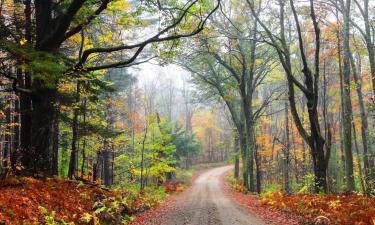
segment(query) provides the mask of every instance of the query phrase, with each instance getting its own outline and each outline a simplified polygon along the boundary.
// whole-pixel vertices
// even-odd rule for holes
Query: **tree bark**
[[[111,185],[111,177],[110,168],[111,166],[110,161],[110,157],[111,153],[107,142],[105,141],[102,152],[103,162],[103,177],[104,185],[108,187]]]
[[[59,113],[57,110],[55,113],[55,117],[53,123],[53,134],[52,159],[52,175],[58,176],[58,170],[59,160],[58,156],[59,156],[59,118]]]
[[[289,194],[290,192],[289,169],[290,163],[290,147],[289,122],[288,113],[289,115],[288,105],[286,101],[285,103],[285,138],[284,157],[284,189],[285,193]]]
[[[361,133],[363,149],[364,174],[366,190],[370,190],[374,188],[374,184],[371,183],[375,180],[374,166],[373,161],[373,155],[371,149],[368,144],[368,140],[367,139],[369,135],[368,130],[369,129],[367,115],[363,98],[362,89],[362,82],[360,79],[352,54],[350,54],[351,65],[353,72],[353,77],[356,84],[356,89],[360,113],[361,123]],[[360,67],[362,65],[359,65],[359,69]],[[354,131],[354,126],[353,129]]]
[[[343,69],[343,85],[344,93],[343,91],[344,109],[344,119],[343,123],[344,129],[344,147],[346,162],[346,169],[345,173],[346,177],[346,190],[349,192],[353,192],[355,189],[353,165],[352,140],[352,105],[350,93],[350,72],[351,74],[350,65],[350,46],[349,42],[350,34],[350,26],[349,28],[350,20],[350,8],[351,0],[345,0],[342,6],[344,22],[343,23],[343,46],[344,50]]]
[[[69,166],[68,176],[71,180],[72,179],[77,168],[76,169],[77,156],[77,152],[78,132],[78,121],[79,109],[79,105],[75,106],[73,113],[72,130],[72,135],[71,152]],[[75,103],[78,104],[79,104],[80,98],[80,83],[78,80],[76,87],[76,99]]]
[[[8,170],[9,168],[9,155],[12,150],[12,131],[11,127],[12,121],[12,113],[11,100],[7,100],[6,105],[6,110],[5,114],[6,119],[5,138],[5,142],[2,155],[3,156],[2,160],[2,164],[1,164],[3,169]],[[10,99],[9,96],[8,99]]]
[[[238,134],[235,135],[234,144],[235,159],[234,170],[234,177],[237,181],[239,178],[239,159],[240,147]]]
[[[262,189],[261,188],[262,171],[261,170],[261,156],[258,151],[258,146],[255,142],[255,149],[254,154],[256,170],[256,190],[258,194],[260,194]]]

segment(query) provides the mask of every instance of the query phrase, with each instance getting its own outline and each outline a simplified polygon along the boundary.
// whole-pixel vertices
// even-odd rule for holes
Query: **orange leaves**
[[[310,220],[326,224],[364,224],[373,225],[375,214],[375,199],[363,196],[364,195],[316,195],[306,194],[286,196],[279,192],[275,192],[265,196],[261,200],[262,204],[267,205],[273,208],[290,211],[298,214]]]
[[[164,183],[164,190],[166,193],[181,192],[185,189],[184,188],[183,185],[179,182],[173,181],[168,182]]]
[[[90,211],[97,195],[103,193],[100,189],[84,185],[81,185],[77,182],[67,181],[59,179],[49,179],[46,181],[39,180],[28,177],[24,177],[20,179],[20,185],[3,187],[0,190],[0,207],[0,221],[5,221],[5,224],[34,224],[43,221],[43,215],[39,208],[41,206],[45,208],[49,212],[56,211],[56,220],[60,220],[62,219],[67,222],[73,221],[76,224],[80,224],[79,219],[83,214]]]

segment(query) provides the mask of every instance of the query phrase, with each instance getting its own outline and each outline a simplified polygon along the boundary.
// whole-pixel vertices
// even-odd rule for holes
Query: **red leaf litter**
[[[301,224],[301,221],[306,221],[303,218],[295,215],[269,208],[268,206],[261,204],[259,199],[255,196],[250,194],[246,194],[238,191],[234,189],[226,182],[224,180],[225,174],[221,180],[221,184],[226,195],[235,203],[242,207],[247,209],[251,213],[259,217],[268,224],[283,225],[296,225]]]
[[[92,206],[97,196],[103,194],[103,191],[95,187],[84,185],[80,185],[79,182],[63,180],[64,179],[51,179],[44,181],[28,177],[22,177],[19,182],[14,178],[10,178],[15,180],[12,185],[0,186],[0,224],[14,225],[17,224],[43,224],[43,215],[39,207],[41,206],[48,210],[48,212],[55,211],[56,213],[56,220],[63,220],[66,222],[73,222],[76,224],[80,224],[80,218],[84,213],[92,211]]]

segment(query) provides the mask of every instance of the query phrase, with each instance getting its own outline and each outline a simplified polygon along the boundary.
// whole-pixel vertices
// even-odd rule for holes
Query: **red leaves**
[[[261,203],[275,209],[280,209],[284,211],[288,211],[303,216],[309,220],[326,224],[363,224],[374,225],[373,221],[375,218],[375,199],[360,195],[321,195],[303,194],[287,196],[284,195],[280,192],[274,192],[262,198]]]
[[[79,225],[79,218],[86,212],[91,212],[93,204],[97,195],[103,193],[100,189],[84,185],[81,185],[77,182],[55,179],[50,179],[46,181],[43,181],[32,178],[25,177],[20,179],[21,184],[17,186],[9,186],[0,188],[0,221],[3,221],[7,224],[16,224],[31,223],[31,224],[43,221],[43,216],[39,208],[39,206],[46,208],[49,212],[56,211],[56,220],[72,221]]]
[[[295,225],[299,224],[300,218],[292,214],[272,209],[269,207],[261,204],[261,203],[257,197],[251,194],[246,194],[242,192],[238,192],[231,187],[225,183],[224,185],[224,189],[228,195],[232,198],[234,202],[249,210],[253,214],[259,217],[268,223],[273,224],[282,224]]]
[[[184,188],[180,182],[174,181],[169,181],[165,183],[164,184],[164,190],[166,193],[181,192],[185,189]]]

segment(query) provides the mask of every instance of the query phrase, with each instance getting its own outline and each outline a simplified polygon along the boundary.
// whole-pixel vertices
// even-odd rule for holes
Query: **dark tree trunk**
[[[361,162],[359,155],[360,155],[359,150],[357,138],[356,128],[354,122],[352,125],[353,129],[353,133],[354,149],[355,147],[357,157],[358,165],[359,178],[362,190],[363,193],[367,193],[367,191],[364,180],[363,175],[362,167]]]
[[[103,177],[104,185],[108,187],[111,185],[111,172],[110,174],[111,162],[110,164],[111,153],[107,146],[105,146],[102,152],[103,162]]]
[[[57,110],[55,113],[55,117],[53,123],[53,136],[52,155],[52,175],[58,176],[58,169],[59,161],[58,163],[59,149],[59,113]]]
[[[242,178],[245,186],[245,181],[248,179],[249,175],[249,171],[246,169],[248,168],[247,163],[248,163],[246,159],[247,155],[246,153],[247,149],[247,143],[246,136],[242,131],[240,132],[239,133],[239,141],[241,150],[242,166]]]
[[[68,177],[71,179],[72,179],[77,168],[76,167],[77,161],[78,159],[77,154],[78,150],[77,152],[78,134],[78,122],[79,108],[77,105],[73,112],[72,131],[72,136],[71,153],[69,165]],[[77,82],[76,91],[76,104],[79,104],[80,98],[80,82]]]
[[[248,97],[248,95],[246,91],[246,87],[243,85],[241,85],[240,89],[242,101],[244,115],[245,119],[246,145],[247,149],[245,149],[244,160],[243,165],[243,169],[246,170],[247,177],[244,180],[244,185],[248,191],[253,191],[255,190],[254,179],[254,173],[253,169],[254,159],[254,143],[253,136],[254,138],[253,131],[253,117],[251,109],[251,101]]]
[[[361,133],[363,149],[364,176],[366,185],[366,190],[371,190],[375,187],[373,183],[375,180],[375,174],[373,160],[373,155],[371,149],[368,144],[368,121],[362,93],[362,82],[360,79],[352,54],[350,54],[350,58],[353,74],[354,80],[356,84],[356,90],[357,94],[360,113],[361,121]],[[362,67],[359,65],[359,69]],[[354,126],[353,129],[354,131]]]
[[[34,95],[32,99],[33,104],[32,125],[32,148],[30,153],[25,156],[33,159],[33,168],[34,172],[43,172],[51,175],[51,153],[52,131],[53,122],[55,111],[54,107],[55,91],[45,86],[41,80],[35,80],[33,87],[37,90]]]
[[[336,34],[337,40],[338,57],[338,61],[340,86],[340,109],[341,107],[340,114],[340,146],[341,160],[342,166],[344,171],[346,171],[346,165],[345,161],[346,161],[345,157],[344,148],[344,137],[343,139],[344,133],[344,127],[343,123],[344,119],[344,97],[343,99],[344,94],[343,81],[342,62],[341,55],[342,55],[341,50],[341,45],[340,34],[337,30]],[[343,182],[346,182],[346,179],[344,175],[343,178]]]
[[[256,190],[259,195],[261,192],[261,180],[262,176],[261,167],[261,156],[258,151],[258,146],[255,142],[255,147],[254,156],[255,160],[256,174]]]
[[[25,168],[30,169],[33,167],[33,162],[31,156],[27,154],[31,154],[32,138],[32,105],[30,96],[24,93],[20,93],[19,98],[20,125],[20,144],[17,156],[15,157],[20,158],[21,163]],[[18,84],[20,88],[30,89],[31,85],[31,76],[27,73],[23,74],[20,69],[17,73]]]
[[[15,125],[13,131],[14,135],[13,146],[13,150],[10,154],[10,159],[11,167],[14,171],[15,169],[15,167],[18,161],[19,152],[20,146],[20,130],[21,126],[20,121],[20,104],[19,99],[15,99],[14,102],[14,112],[13,121]],[[22,71],[21,69],[17,69],[17,77],[21,77],[22,79]]]
[[[256,19],[261,25],[266,32],[276,50],[277,54],[284,69],[288,83],[288,95],[292,118],[300,134],[310,147],[313,162],[315,178],[315,191],[320,192],[318,191],[327,192],[326,171],[326,159],[324,149],[325,141],[321,134],[319,123],[318,111],[317,111],[319,87],[318,88],[320,61],[320,30],[314,7],[314,1],[310,0],[310,17],[313,22],[315,47],[313,69],[312,71],[309,65],[311,65],[307,59],[305,51],[305,44],[304,42],[299,19],[293,0],[289,0],[296,28],[296,32],[298,36],[298,42],[300,62],[302,65],[302,72],[304,76],[304,84],[298,81],[295,76],[293,70],[291,56],[288,43],[287,43],[285,35],[285,4],[283,1],[279,1],[280,6],[279,11],[280,37],[275,37],[273,32],[263,23],[257,15],[257,13],[252,4],[249,4],[252,12]],[[302,91],[307,101],[306,103],[309,117],[309,133],[304,127],[302,123],[296,107],[295,90],[294,91],[295,86]]]
[[[9,168],[9,155],[11,151],[12,147],[12,131],[11,127],[12,119],[12,113],[11,100],[8,100],[6,104],[6,122],[5,138],[5,142],[3,151],[2,156],[3,156],[2,160],[3,160],[2,164],[2,168],[3,168],[6,170],[10,169]]]
[[[239,162],[240,146],[239,139],[238,135],[236,135],[234,141],[234,148],[235,156],[234,173],[234,177],[237,181],[239,178]]]
[[[284,157],[284,189],[285,193],[289,194],[290,192],[289,170],[290,162],[290,144],[289,125],[289,116],[288,118],[289,113],[288,106],[287,102],[285,102],[285,138]]]
[[[86,124],[87,104],[87,100],[85,97],[83,104],[83,136],[82,153],[82,159],[81,172],[81,176],[83,177],[85,172],[84,169],[86,161],[86,131]]]
[[[350,93],[350,75],[351,71],[350,66],[350,45],[349,41],[350,35],[350,0],[345,0],[345,4],[343,1],[342,9],[344,22],[343,23],[343,48],[344,52],[343,65],[343,85],[344,115],[343,125],[344,127],[344,147],[346,162],[345,160],[346,166],[345,174],[346,176],[346,188],[349,193],[355,190],[355,186],[353,166],[352,140],[352,105]]]

